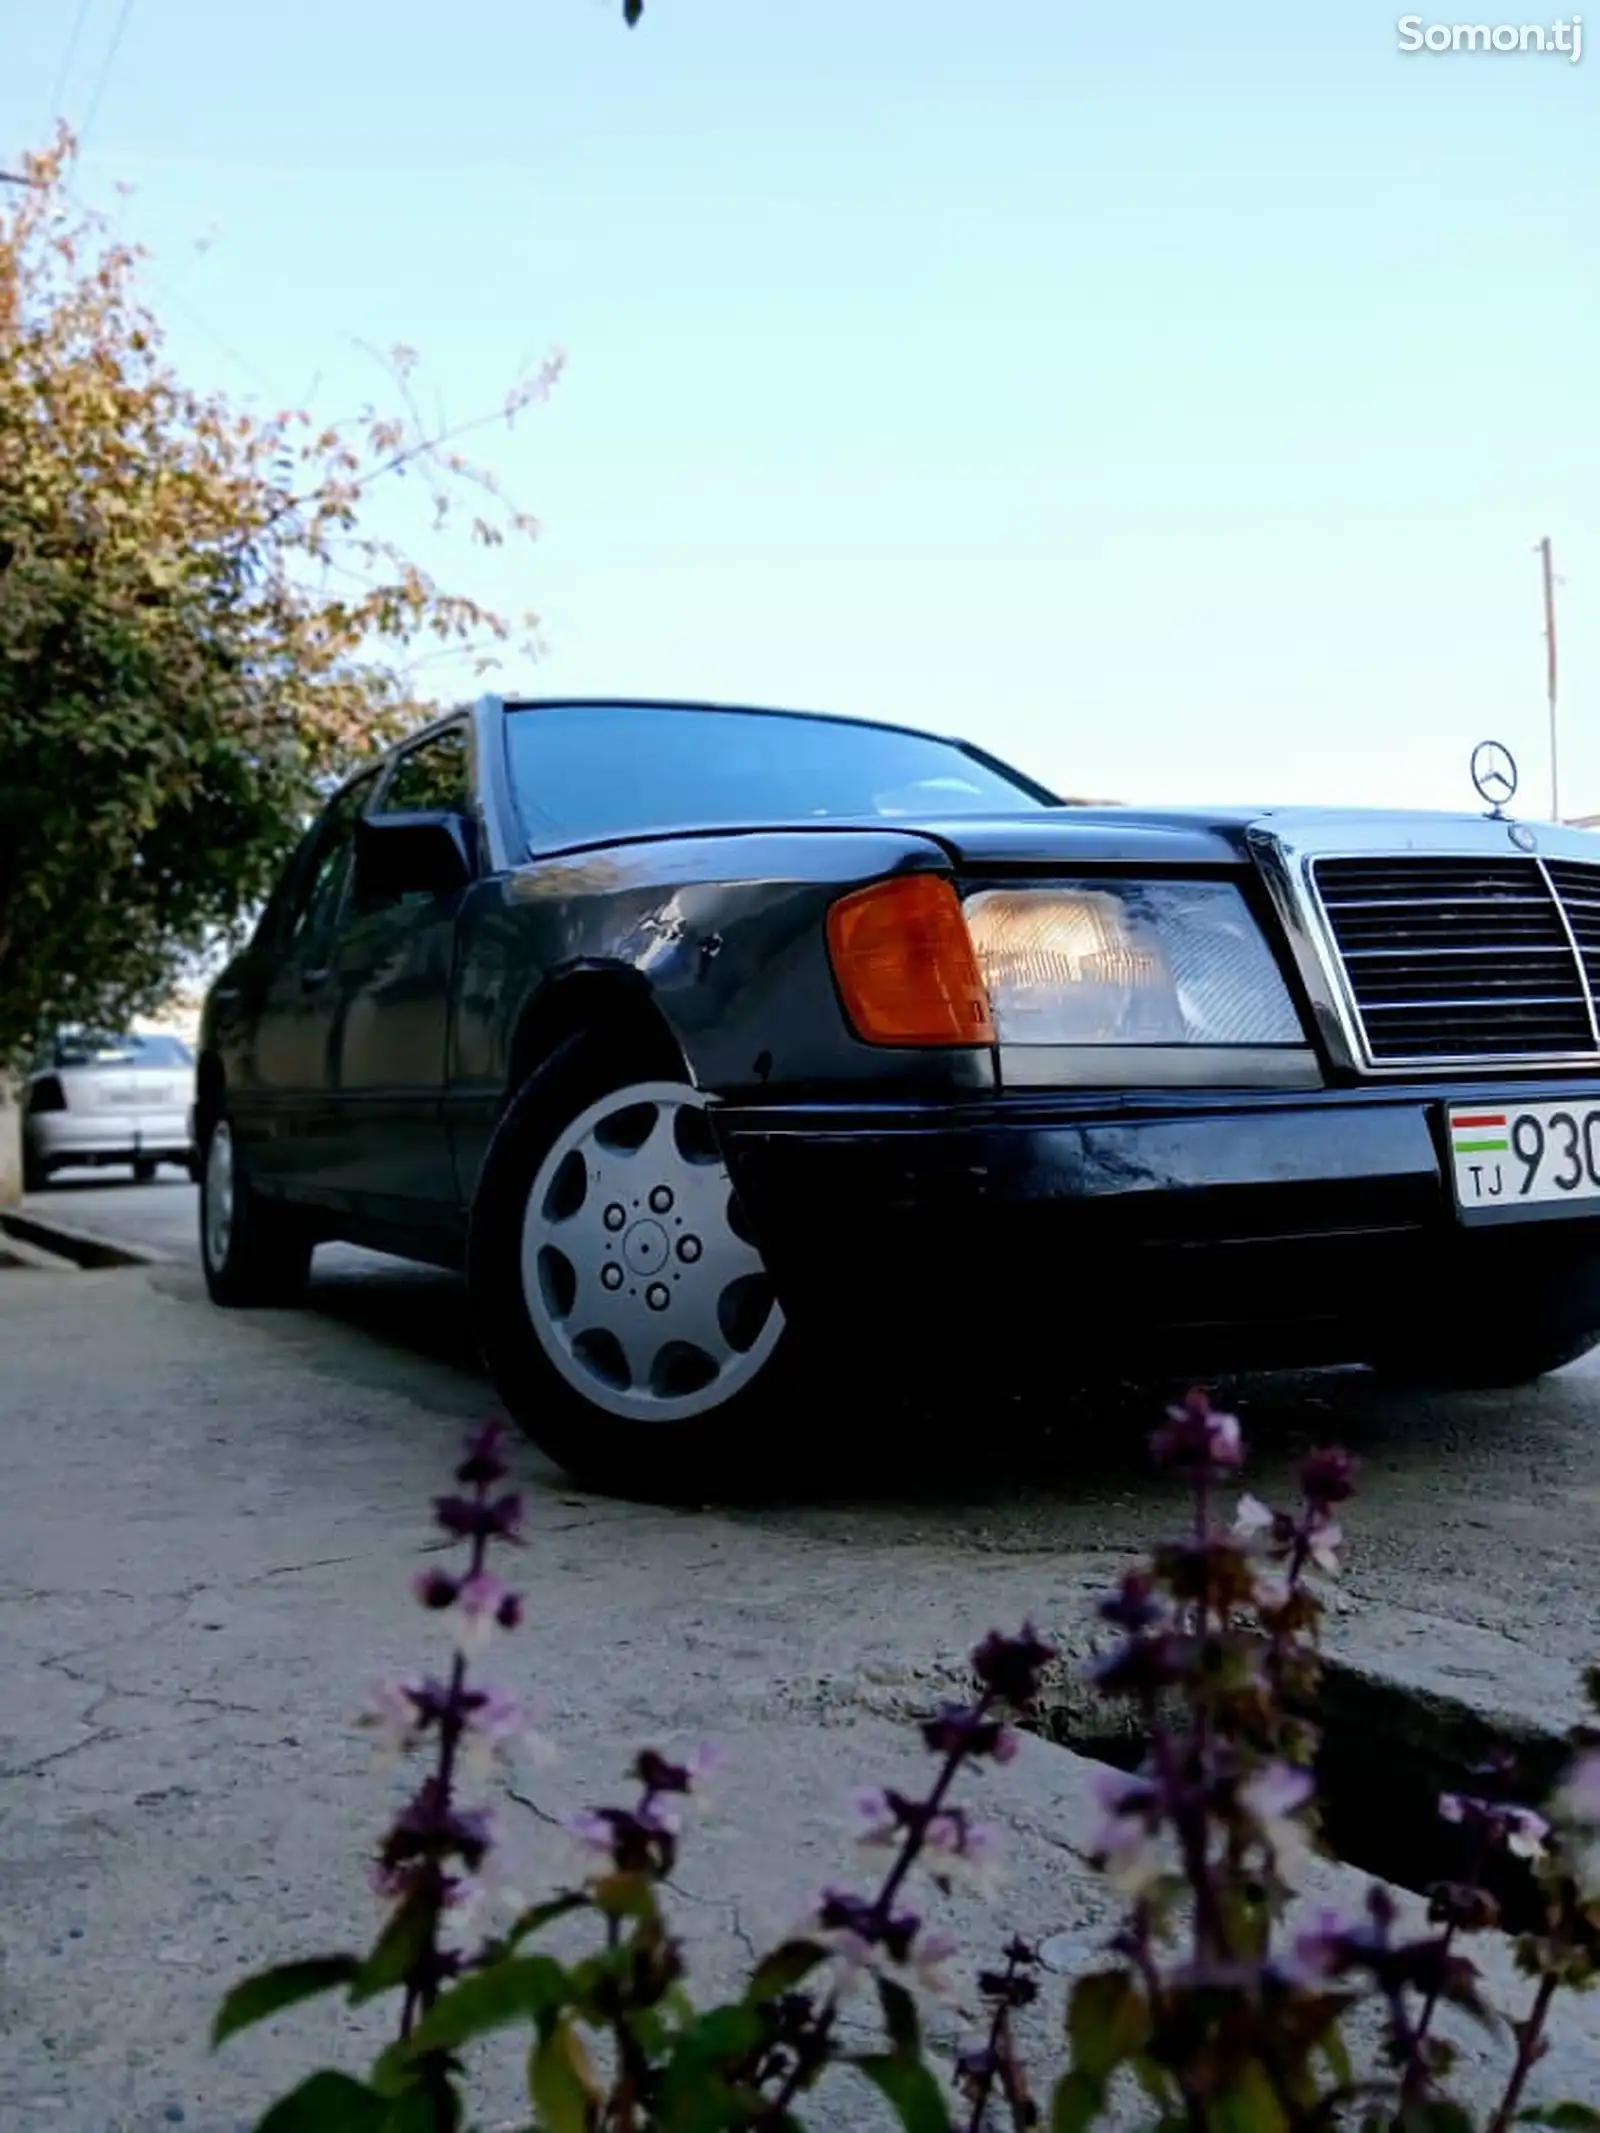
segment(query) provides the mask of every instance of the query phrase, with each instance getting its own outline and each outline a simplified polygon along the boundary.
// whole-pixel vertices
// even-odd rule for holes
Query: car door
[[[356,820],[377,790],[379,772],[372,771],[341,789],[314,828],[296,865],[298,877],[259,952],[260,975],[246,1077],[234,1101],[236,1127],[243,1132],[255,1178],[270,1192],[317,1200],[329,1196],[334,1121],[331,1047],[336,996],[330,982],[337,922],[348,880]]]
[[[461,891],[442,897],[419,891],[392,898],[365,887],[358,873],[345,902],[334,959],[334,1046],[339,1180],[368,1219],[407,1226],[451,1227],[460,1206],[444,1109],[452,970]],[[372,811],[385,817],[446,811],[467,816],[470,810],[470,742],[465,720],[431,732],[397,757]]]

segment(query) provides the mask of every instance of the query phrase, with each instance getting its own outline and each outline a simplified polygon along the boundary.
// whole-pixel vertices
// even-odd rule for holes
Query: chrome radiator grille
[[[1554,1063],[1600,1057],[1594,998],[1600,990],[1600,867],[1539,858],[1399,857],[1324,858],[1313,862],[1312,876],[1372,1064],[1378,1067]]]

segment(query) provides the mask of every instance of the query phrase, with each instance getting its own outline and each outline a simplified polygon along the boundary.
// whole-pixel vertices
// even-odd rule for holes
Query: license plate
[[[1456,1201],[1462,1213],[1545,1213],[1576,1206],[1600,1215],[1600,1103],[1569,1102],[1544,1104],[1450,1106],[1447,1117]]]

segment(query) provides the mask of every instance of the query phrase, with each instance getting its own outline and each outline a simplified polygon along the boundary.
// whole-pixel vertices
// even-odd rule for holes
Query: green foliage
[[[397,2116],[395,2103],[338,2071],[324,2070],[313,2075],[270,2109],[258,2124],[257,2133],[411,2133]],[[433,2133],[432,2126],[426,2126],[425,2133]]]
[[[73,144],[64,130],[50,151],[24,159],[29,183],[0,195],[0,1067],[48,1026],[72,1020],[113,1027],[163,994],[189,954],[228,930],[263,893],[321,784],[431,709],[419,684],[423,646],[482,660],[513,635],[507,620],[437,584],[408,556],[370,530],[369,503],[379,485],[420,476],[445,520],[476,490],[475,539],[490,544],[534,529],[453,446],[417,416],[410,350],[395,351],[390,370],[398,414],[370,406],[352,422],[322,427],[292,408],[262,418],[183,382],[165,357],[161,325],[139,294],[139,253],[115,241],[69,190]],[[512,417],[553,382],[550,366],[515,387],[493,419]]]
[[[265,1971],[243,1981],[227,1995],[213,2024],[212,2045],[217,2047],[230,2036],[281,2011],[337,1989],[350,1987],[360,1975],[361,1965],[355,1957],[342,1955],[293,1961]]]

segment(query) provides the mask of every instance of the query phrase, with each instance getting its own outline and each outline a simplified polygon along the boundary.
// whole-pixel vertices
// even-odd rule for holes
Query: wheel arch
[[[696,1080],[691,1064],[646,981],[638,972],[619,966],[585,965],[548,977],[526,1001],[513,1029],[502,1108],[509,1104],[538,1066],[566,1040],[586,1033],[608,1038],[631,1047],[640,1067],[639,1079],[680,1079],[695,1086]]]
[[[195,1094],[195,1125],[197,1141],[203,1142],[210,1127],[221,1112],[226,1084],[225,1072],[219,1054],[209,1049],[201,1054],[196,1067]]]

